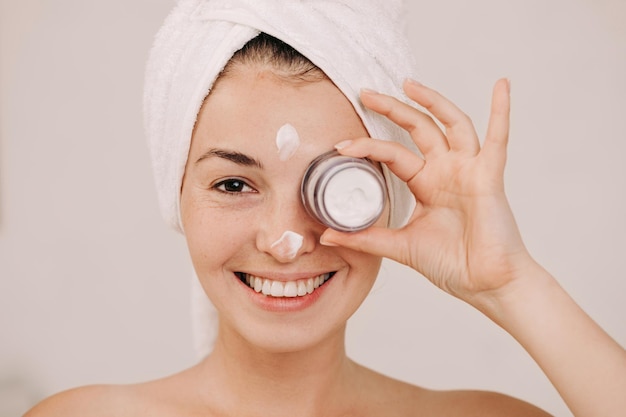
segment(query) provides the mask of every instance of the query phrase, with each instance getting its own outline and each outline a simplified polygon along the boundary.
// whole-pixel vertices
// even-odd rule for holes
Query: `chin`
[[[273,354],[282,354],[295,353],[317,348],[327,343],[336,344],[338,339],[342,347],[346,326],[345,322],[339,323],[333,328],[327,327],[330,323],[313,323],[305,325],[287,320],[281,323],[277,323],[261,325],[244,326],[239,332],[239,336],[243,339],[255,350],[259,350]],[[321,328],[320,324],[325,326]]]

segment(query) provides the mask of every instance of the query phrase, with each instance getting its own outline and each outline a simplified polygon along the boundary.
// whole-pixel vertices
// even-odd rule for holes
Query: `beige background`
[[[0,417],[16,415],[43,396],[78,385],[142,381],[173,372],[194,363],[189,316],[189,264],[182,239],[166,228],[159,216],[142,129],[141,102],[143,68],[151,40],[174,0],[1,0],[0,130]],[[501,75],[512,78],[513,120],[507,183],[509,197],[530,250],[561,282],[574,298],[622,344],[626,346],[626,219],[626,3],[621,0],[554,0],[550,1],[442,0],[435,2],[411,2],[409,30],[417,53],[422,81],[440,89],[472,116],[480,133],[485,131],[491,85]],[[532,402],[557,415],[570,415],[553,388],[525,352],[511,337],[470,307],[440,292],[412,271],[388,263],[372,295],[351,322],[348,344],[350,353],[362,363],[393,376],[433,388],[481,388],[502,391]]]

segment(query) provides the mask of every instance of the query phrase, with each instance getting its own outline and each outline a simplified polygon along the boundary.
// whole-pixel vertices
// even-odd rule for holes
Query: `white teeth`
[[[278,281],[271,281],[271,292],[270,294],[274,297],[283,297],[284,295],[284,285],[282,282]]]
[[[263,280],[262,291],[263,294],[266,295],[271,295],[271,281],[266,279],[267,280]]]
[[[258,293],[262,291],[263,284],[262,279],[259,278],[255,278],[254,281],[254,290]]]
[[[297,296],[303,296],[307,294],[307,288],[306,284],[303,280],[299,280],[297,284]]]
[[[293,297],[304,296],[311,293],[331,277],[328,273],[311,278],[294,281],[287,281],[285,282],[266,279],[248,274],[245,274],[245,281],[249,287],[258,293],[262,293],[267,296],[278,297]]]
[[[297,286],[298,286],[296,282],[292,281],[291,281],[284,283],[284,296],[287,297],[296,297],[298,294]]]

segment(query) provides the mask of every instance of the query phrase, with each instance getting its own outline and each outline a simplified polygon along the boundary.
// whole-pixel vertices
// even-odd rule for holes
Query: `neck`
[[[327,414],[328,408],[340,406],[339,400],[346,399],[350,378],[357,370],[357,366],[346,357],[344,341],[345,327],[335,334],[317,344],[298,351],[282,352],[275,352],[262,349],[249,343],[236,333],[221,328],[214,350],[200,366],[204,378],[207,382],[211,398],[219,398],[221,406],[229,409],[229,411],[238,410],[234,415],[243,416],[268,415],[277,416],[299,416]]]

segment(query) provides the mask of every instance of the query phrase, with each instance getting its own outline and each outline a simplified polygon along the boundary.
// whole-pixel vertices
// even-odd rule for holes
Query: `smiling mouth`
[[[268,279],[241,272],[236,272],[235,275],[245,284],[256,292],[261,293],[267,296],[276,297],[301,297],[312,293],[318,288],[331,279],[335,274],[335,272],[326,273],[311,278],[285,282]]]

